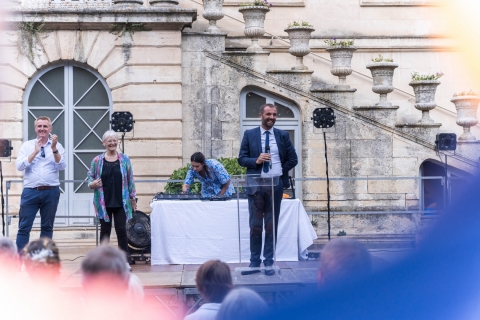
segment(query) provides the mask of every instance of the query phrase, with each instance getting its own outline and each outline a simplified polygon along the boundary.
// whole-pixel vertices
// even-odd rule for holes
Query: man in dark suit
[[[263,251],[265,271],[265,275],[274,275],[276,271],[272,269],[274,255],[272,210],[274,212],[275,242],[276,244],[278,222],[281,202],[283,194],[283,189],[289,187],[288,172],[298,164],[298,158],[287,132],[274,128],[277,115],[277,109],[275,105],[265,104],[260,106],[259,115],[261,121],[261,126],[245,132],[242,141],[238,161],[240,165],[247,168],[247,174],[259,174],[263,178],[272,178],[279,183],[274,187],[273,202],[274,211],[272,208],[272,200],[271,187],[267,186],[252,188],[247,188],[249,207],[250,245],[251,256],[249,268],[260,268],[261,261],[262,237],[263,228],[265,224],[265,242]],[[241,271],[243,275],[261,272],[258,270]]]

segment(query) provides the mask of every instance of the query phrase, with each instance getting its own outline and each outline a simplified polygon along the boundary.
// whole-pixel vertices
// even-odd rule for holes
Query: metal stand
[[[326,135],[325,131],[323,132],[324,142],[325,151],[326,169],[327,189],[327,218],[328,236],[328,240],[330,240],[331,236],[331,232],[330,213],[330,199],[329,182],[328,165],[327,148],[326,139]]]

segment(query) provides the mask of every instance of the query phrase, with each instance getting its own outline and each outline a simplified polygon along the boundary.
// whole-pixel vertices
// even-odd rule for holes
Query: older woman
[[[117,151],[118,143],[116,132],[110,130],[104,133],[102,142],[107,151],[99,155],[92,160],[91,167],[88,173],[88,184],[90,188],[95,190],[93,202],[97,216],[100,220],[101,228],[100,236],[101,240],[109,241],[111,232],[112,224],[111,220],[113,219],[118,241],[118,247],[126,253],[128,259],[129,255],[128,248],[128,242],[126,228],[126,222],[132,218],[132,212],[136,210],[136,193],[131,163],[129,157]]]
[[[204,155],[200,152],[196,152],[191,157],[191,166],[187,173],[182,190],[185,194],[189,189],[191,184],[193,184],[195,178],[199,179],[202,185],[202,197],[207,198],[222,196],[231,196],[234,192],[233,186],[230,180],[230,176],[222,164],[218,161],[214,159],[210,159],[206,160]]]

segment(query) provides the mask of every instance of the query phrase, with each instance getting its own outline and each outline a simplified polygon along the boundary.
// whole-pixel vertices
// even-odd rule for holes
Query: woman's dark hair
[[[206,159],[202,152],[194,152],[196,153],[192,154],[190,161],[199,163],[203,165],[207,176],[210,178],[211,178],[208,168],[207,164],[206,163]]]
[[[200,294],[207,302],[216,303],[221,303],[225,297],[233,287],[231,275],[229,266],[225,263],[219,260],[210,260],[201,265],[196,274],[196,286]]]

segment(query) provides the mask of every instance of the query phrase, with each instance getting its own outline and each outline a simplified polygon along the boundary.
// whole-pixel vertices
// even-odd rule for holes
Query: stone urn
[[[394,69],[398,67],[398,64],[391,62],[376,62],[367,65],[366,68],[370,70],[373,78],[373,84],[372,91],[375,93],[380,95],[380,100],[374,105],[380,107],[391,107],[392,105],[387,99],[387,94],[392,92],[394,89],[393,85],[393,81]]]
[[[331,73],[339,78],[339,83],[333,87],[337,90],[350,89],[350,86],[346,84],[346,77],[352,73],[351,62],[353,56],[353,52],[358,48],[351,46],[347,47],[337,46],[330,46],[326,48],[326,51],[330,53],[332,64]]]
[[[284,30],[289,35],[290,45],[289,53],[296,57],[296,66],[291,68],[293,70],[309,70],[303,63],[303,57],[310,53],[309,41],[311,37],[311,33],[316,30],[312,27],[304,26],[291,26]]]
[[[162,7],[175,7],[179,5],[179,0],[150,0],[149,2],[151,6]]]
[[[114,5],[143,5],[143,0],[114,0],[112,1]]]
[[[436,107],[435,98],[436,88],[441,82],[437,80],[416,80],[410,82],[409,85],[413,87],[414,92],[416,101],[414,106],[418,110],[422,111],[422,118],[418,122],[418,124],[431,124],[435,122],[430,118],[429,111]]]
[[[480,102],[480,96],[476,95],[468,95],[464,96],[457,96],[452,98],[451,100],[455,105],[457,112],[457,120],[456,122],[458,125],[463,127],[464,133],[457,140],[470,141],[475,141],[476,139],[470,131],[470,127],[474,126],[479,122],[477,118],[477,112],[478,106]]]
[[[263,50],[258,44],[258,37],[264,36],[264,23],[266,14],[270,11],[269,7],[265,6],[244,6],[239,9],[243,16],[245,23],[245,27],[244,34],[252,40],[252,44],[245,50],[248,52],[263,52]]]
[[[224,16],[222,9],[224,0],[203,0],[204,11],[202,15],[205,19],[209,20],[210,26],[204,31],[207,33],[220,33],[220,31],[216,25],[216,21],[222,19]]]

